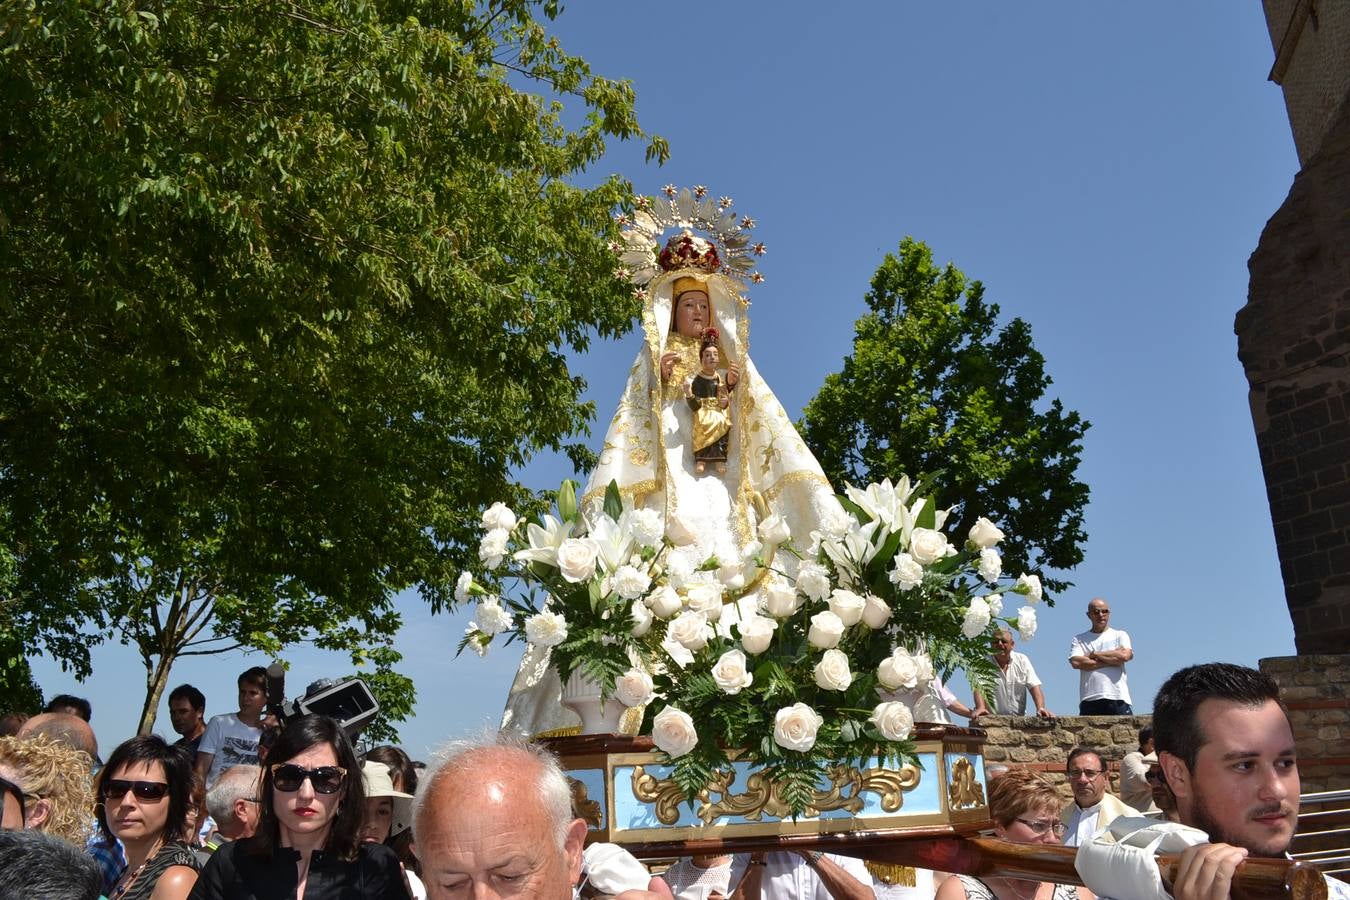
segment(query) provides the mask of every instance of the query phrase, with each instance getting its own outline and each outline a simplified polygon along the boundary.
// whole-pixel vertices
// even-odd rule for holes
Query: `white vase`
[[[581,670],[576,669],[562,687],[561,703],[579,716],[581,720],[580,734],[617,734],[626,708],[620,701],[612,697],[602,699],[600,684],[592,679]]]

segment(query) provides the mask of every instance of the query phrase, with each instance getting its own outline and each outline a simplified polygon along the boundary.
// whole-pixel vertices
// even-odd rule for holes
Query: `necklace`
[[[110,900],[120,900],[131,888],[146,867],[152,860],[163,844],[157,844],[141,864],[129,876],[124,872],[111,894]]]

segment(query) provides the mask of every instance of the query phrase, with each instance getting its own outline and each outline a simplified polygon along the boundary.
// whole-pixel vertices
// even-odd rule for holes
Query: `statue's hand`
[[[735,364],[731,364],[727,369],[726,380],[728,387],[733,387],[739,382],[740,372],[739,366]]]
[[[675,363],[678,358],[678,353],[672,351],[668,351],[660,357],[660,371],[662,382],[668,381],[673,371]]]

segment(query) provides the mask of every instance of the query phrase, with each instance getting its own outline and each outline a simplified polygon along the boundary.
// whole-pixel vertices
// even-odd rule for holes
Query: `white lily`
[[[881,482],[869,485],[866,489],[859,489],[850,485],[846,487],[846,496],[863,510],[874,520],[882,523],[893,532],[901,524],[904,505],[912,491],[908,477],[904,476],[894,486],[888,477]]]
[[[512,557],[518,561],[538,562],[557,567],[557,552],[560,545],[572,535],[573,523],[560,521],[551,515],[544,515],[542,526],[530,522],[527,527],[527,538],[531,546],[516,552]]]
[[[590,538],[598,545],[601,568],[607,573],[612,573],[629,561],[635,550],[635,541],[630,531],[604,513],[590,522]]]

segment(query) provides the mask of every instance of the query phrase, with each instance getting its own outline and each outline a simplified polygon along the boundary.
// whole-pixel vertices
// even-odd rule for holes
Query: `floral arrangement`
[[[738,560],[689,559],[687,534],[652,510],[624,508],[614,485],[606,493],[604,509],[585,516],[577,507],[574,483],[565,481],[557,497],[557,513],[521,527],[512,511],[497,503],[484,513],[480,556],[490,576],[461,575],[456,598],[478,597],[477,615],[460,645],[484,654],[495,636],[503,633],[552,650],[552,662],[565,681],[579,667],[626,706],[646,706],[643,729],[672,763],[676,780],[691,799],[739,753],[777,782],[794,815],[805,809],[826,765],[878,757],[899,764],[913,760],[914,707],[939,673],[962,667],[986,694],[992,685],[989,639],[998,620],[1009,623],[1026,641],[1034,635],[1042,586],[1034,574],[1005,579],[997,547],[1004,533],[983,517],[957,543],[942,530],[948,516],[906,478],[848,490],[839,498],[843,511],[809,535],[793,536],[783,518],[772,514],[758,524],[758,537]],[[508,579],[543,591],[526,599],[502,599],[500,588]],[[1024,600],[1014,616],[1003,615],[1009,594]],[[810,542],[801,551],[793,538]]]

